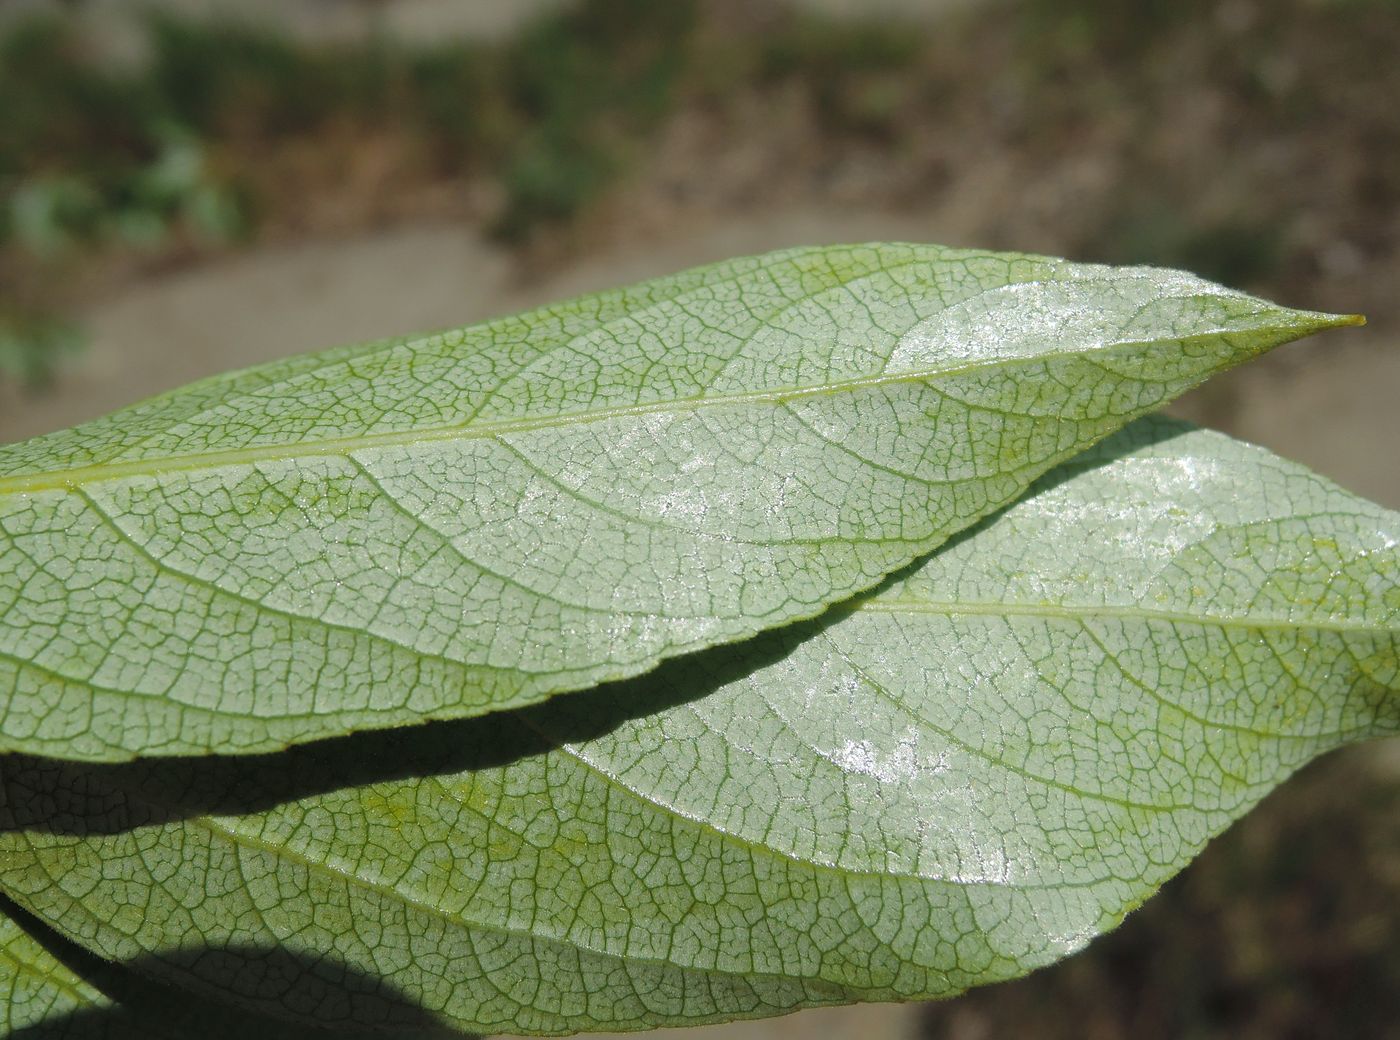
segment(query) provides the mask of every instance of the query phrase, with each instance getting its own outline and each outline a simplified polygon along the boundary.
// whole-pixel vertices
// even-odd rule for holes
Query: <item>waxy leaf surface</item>
[[[1142,421],[1044,478],[1024,498],[878,590],[819,619],[666,664],[649,675],[500,716],[341,739],[268,757],[90,765],[11,756],[0,761],[0,886],[60,930],[104,955],[179,984],[216,988],[266,1013],[408,1034],[409,1016],[425,1011],[464,1030],[550,1032],[697,1023],[833,1002],[933,998],[1023,973],[1072,952],[1116,923],[1291,772],[1327,748],[1400,729],[1400,518],[1262,450],[1162,421]]]
[[[78,759],[264,751],[316,738],[437,718],[474,716],[644,672],[663,659],[804,619],[872,585],[1019,494],[1041,472],[1212,374],[1287,340],[1349,320],[1283,309],[1173,271],[1095,267],[1042,258],[901,244],[797,250],[735,261],[449,333],[300,358],[208,381],[76,429],[0,449],[0,748]]]

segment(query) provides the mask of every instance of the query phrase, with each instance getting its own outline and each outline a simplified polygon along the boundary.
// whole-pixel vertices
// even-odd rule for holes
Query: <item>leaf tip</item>
[[[1285,314],[1279,324],[1281,328],[1291,331],[1290,339],[1295,339],[1334,329],[1365,326],[1368,322],[1364,315],[1354,313],[1342,314],[1290,309]]]
[[[1367,318],[1363,315],[1358,313],[1344,314],[1316,313],[1310,316],[1318,330],[1349,327],[1364,327],[1367,323]]]

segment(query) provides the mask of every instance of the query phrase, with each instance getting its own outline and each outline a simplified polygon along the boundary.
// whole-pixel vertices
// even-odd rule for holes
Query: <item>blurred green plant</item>
[[[139,247],[157,246],[182,229],[218,243],[236,237],[243,229],[242,216],[232,188],[213,175],[200,140],[179,117],[176,104],[180,92],[155,90],[157,79],[99,68],[91,61],[69,23],[54,18],[23,23],[0,43],[0,95],[15,102],[0,108],[0,179],[6,202],[0,234],[20,249],[45,261],[77,245],[118,243]]]
[[[1105,60],[1133,59],[1155,43],[1161,35],[1196,22],[1220,6],[1213,0],[1141,0],[1128,4],[1113,0],[1024,0],[1020,25],[1025,38],[1044,53],[1070,54],[1091,51]]]
[[[504,162],[503,179],[508,199],[496,230],[508,239],[520,239],[539,223],[565,220],[575,215],[616,172],[629,142],[643,137],[669,112],[696,14],[692,1],[656,5],[645,0],[590,0],[576,9],[538,23],[510,47],[504,87],[521,126],[529,128]]]
[[[0,379],[12,380],[27,388],[36,389],[44,386],[52,379],[57,365],[80,350],[85,341],[81,328],[71,322],[47,313],[32,313],[0,309]]]
[[[764,41],[759,65],[764,78],[801,81],[810,92],[817,115],[831,131],[866,133],[886,138],[896,135],[899,115],[919,81],[908,74],[920,57],[924,44],[921,34],[909,32],[906,26],[884,22],[852,23],[808,17],[792,19],[785,28]]]
[[[155,248],[164,244],[180,227],[217,244],[237,238],[245,228],[244,216],[232,191],[209,177],[202,146],[173,127],[150,162],[124,171],[124,175],[107,183],[72,172],[41,175],[20,182],[10,195],[7,229],[19,247],[42,259],[51,259],[81,244],[116,242],[136,248]]]

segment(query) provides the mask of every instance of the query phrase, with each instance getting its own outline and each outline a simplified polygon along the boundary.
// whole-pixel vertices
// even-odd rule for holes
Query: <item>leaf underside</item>
[[[1141,421],[1037,482],[1026,497],[871,594],[813,621],[666,664],[649,675],[505,715],[346,738],[273,756],[97,765],[10,756],[0,759],[0,887],[67,936],[162,981],[218,993],[264,1015],[410,1036],[424,1018],[462,1030],[544,1033],[691,1024],[849,1001],[935,998],[1022,974],[1072,952],[1118,921],[1296,768],[1327,748],[1400,729],[1400,518],[1262,450],[1161,420]]]
[[[116,1006],[106,995],[68,967],[20,925],[17,919],[0,909],[0,1035],[10,1037],[54,1023],[62,1018],[86,1011],[109,1012]],[[49,1035],[66,1036],[69,1030],[53,1030]]]
[[[1021,493],[1040,473],[1221,369],[1343,319],[1284,309],[1176,272],[904,244],[794,250],[735,261],[437,336],[386,342],[273,364],[206,381],[84,426],[0,449],[0,749],[84,760],[268,751],[298,742],[433,719],[476,716],[646,672],[661,660],[781,627],[867,589]]]
[[[274,1019],[155,983],[126,968],[107,964],[59,936],[0,896],[0,1034],[11,1040],[185,1040],[196,1035],[214,1040],[247,1040],[255,1035],[263,1040],[364,1040],[381,1034],[341,1023],[333,1031]],[[422,1028],[413,1032],[416,1040],[462,1035],[423,1017]]]

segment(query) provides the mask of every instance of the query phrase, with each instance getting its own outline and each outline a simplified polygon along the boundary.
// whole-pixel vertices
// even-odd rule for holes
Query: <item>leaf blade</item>
[[[7,900],[0,897],[0,1023],[2,1034],[20,1040],[67,1038],[122,1040],[156,1037],[178,1040],[196,1032],[221,1040],[236,1040],[255,1034],[277,1040],[300,1040],[330,1034],[243,1012],[230,1005],[202,1000],[193,994],[149,982],[137,973],[99,960],[50,931]],[[425,1020],[403,1024],[420,1037],[464,1037],[458,1030],[445,1031]],[[380,1035],[347,1025],[334,1034],[356,1038]]]
[[[1286,340],[1348,319],[1289,311],[1175,272],[1102,268],[1040,258],[902,245],[795,251],[733,262],[465,330],[280,363],[202,384],[80,429],[0,450],[0,687],[10,691],[0,723],[0,747],[63,757],[114,761],[142,754],[250,753],[353,731],[525,706],[556,693],[642,673],[661,660],[807,617],[871,585],[1017,494],[1041,471],[1210,374]]]
[[[9,821],[0,849],[0,884],[70,934],[94,935],[104,956],[151,955],[146,970],[214,985],[190,953],[170,950],[192,929],[216,949],[231,941],[334,952],[362,973],[371,964],[400,990],[462,1028],[532,1033],[688,1024],[856,999],[928,999],[1019,974],[1068,954],[1114,924],[1285,776],[1328,747],[1400,730],[1400,518],[1258,449],[1163,422],[1141,422],[1038,483],[1033,493],[865,600],[821,621],[672,664],[644,678],[510,715],[252,761],[95,767],[14,761],[2,764]],[[142,921],[106,921],[94,896],[136,886],[149,896]],[[269,1014],[293,1012],[247,981],[241,996]],[[373,761],[415,757],[415,774],[395,781]],[[59,814],[21,820],[24,805],[61,804]],[[120,863],[123,880],[89,887]]]
[[[0,907],[0,1031],[8,1036],[81,1011],[110,1009],[113,1005],[103,993],[72,971],[24,929],[17,920]]]

